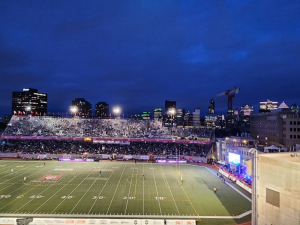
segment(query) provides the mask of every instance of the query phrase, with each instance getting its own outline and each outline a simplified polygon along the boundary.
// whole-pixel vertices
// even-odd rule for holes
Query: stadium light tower
[[[171,127],[173,127],[173,120],[176,110],[173,108],[168,111],[171,116]]]
[[[120,107],[114,107],[113,109],[114,115],[115,118],[117,116],[119,119],[121,111]]]
[[[26,115],[28,115],[31,110],[31,106],[29,105],[25,107]]]
[[[70,108],[71,114],[72,116],[76,114],[78,112],[78,108],[75,106],[71,106]]]

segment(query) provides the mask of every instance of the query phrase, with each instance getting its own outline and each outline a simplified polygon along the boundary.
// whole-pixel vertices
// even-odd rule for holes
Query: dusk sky
[[[153,114],[153,109],[159,107],[164,110],[165,99],[177,101],[177,107],[190,111],[200,107],[202,116],[207,113],[210,99],[215,99],[216,113],[225,113],[227,109],[227,96],[215,97],[220,93],[238,86],[241,90],[233,100],[233,108],[239,108],[246,104],[254,106],[254,112],[258,111],[260,101],[272,100],[280,103],[284,101],[289,106],[294,103],[300,104],[300,0],[266,0],[260,1],[238,0],[212,0],[208,1],[172,0],[122,0],[96,1],[88,0],[27,0],[0,0],[0,70],[1,80],[0,115],[9,114],[11,110],[12,91],[20,91],[24,88],[36,88],[39,92],[48,94],[48,111],[58,113],[66,113],[74,98],[84,98],[94,106],[98,101],[106,101],[110,106],[110,110],[114,106],[121,106],[123,113],[128,114],[149,111]]]

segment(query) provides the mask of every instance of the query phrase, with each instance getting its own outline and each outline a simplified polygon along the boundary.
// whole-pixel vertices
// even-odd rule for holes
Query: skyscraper
[[[170,101],[166,100],[165,103],[165,115],[170,115],[170,111],[173,109],[174,109],[176,113],[176,101]]]
[[[214,114],[215,104],[213,99],[210,100],[210,105],[208,109],[208,113],[210,114]]]
[[[13,92],[12,95],[12,114],[19,115],[31,115],[46,115],[47,113],[47,94],[42,93],[38,93],[38,89],[28,88],[23,88],[23,92]]]
[[[193,126],[195,127],[196,126],[200,126],[201,125],[200,120],[200,108],[197,108],[197,110],[196,108],[192,114],[193,114]]]
[[[185,109],[176,109],[176,119],[177,125],[179,125],[183,126],[184,119],[185,113]]]
[[[145,120],[150,120],[150,114],[152,113],[145,111],[144,111],[141,116],[142,116],[142,119]]]
[[[267,102],[260,102],[260,107],[259,112],[271,112],[273,110],[278,108],[278,102],[274,102],[270,100],[265,101]]]
[[[162,109],[160,108],[155,108],[154,111],[154,119],[157,120],[162,118]]]
[[[82,117],[88,117],[92,116],[92,107],[91,103],[90,103],[83,98],[74,98],[76,99],[72,101],[72,107],[74,107],[70,110],[72,110],[71,114],[74,116],[75,115]]]
[[[105,102],[98,102],[95,106],[95,116],[99,118],[103,118],[104,116],[104,118],[109,116],[109,105]]]

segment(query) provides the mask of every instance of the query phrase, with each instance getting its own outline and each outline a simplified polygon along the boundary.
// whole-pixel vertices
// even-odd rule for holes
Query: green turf
[[[106,215],[172,215],[229,216],[241,214],[251,209],[251,203],[230,187],[223,183],[206,168],[188,165],[176,165],[162,164],[118,162],[63,162],[53,161],[44,163],[37,161],[0,161],[0,214],[76,214],[93,215],[97,214]],[[51,174],[56,181],[45,178],[46,174]],[[180,172],[184,178],[181,182]],[[213,188],[218,188],[215,194]],[[26,182],[22,181],[26,176]],[[12,174],[11,169],[15,170]]]

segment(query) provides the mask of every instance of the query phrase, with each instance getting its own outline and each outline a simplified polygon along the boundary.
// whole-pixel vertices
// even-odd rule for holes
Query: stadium
[[[3,217],[2,224],[42,224],[205,224],[241,224],[251,220],[251,194],[242,184],[238,185],[238,180],[217,165],[210,164],[214,153],[214,130],[206,128],[174,127],[164,127],[160,121],[155,120],[93,119],[40,117],[26,116],[13,116],[1,137],[2,142],[0,156],[1,177],[0,182],[0,212]]]

